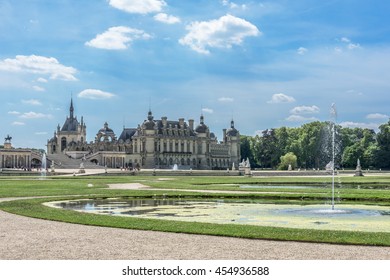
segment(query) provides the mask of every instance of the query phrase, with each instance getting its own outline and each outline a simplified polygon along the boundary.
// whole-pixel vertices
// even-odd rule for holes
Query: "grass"
[[[43,198],[10,201],[0,203],[0,209],[9,212],[30,217],[89,225],[133,229],[178,232],[247,238],[256,238],[278,240],[291,240],[311,242],[320,242],[344,244],[357,244],[390,246],[390,233],[297,229],[242,225],[217,224],[167,221],[129,217],[117,217],[80,213],[75,211],[50,208],[42,205],[42,202],[67,199],[71,196],[75,198],[110,197],[151,197],[155,194],[160,195],[167,193],[172,197],[185,196],[200,198],[227,198],[254,199],[264,201],[268,203],[297,203],[306,204],[322,202],[330,196],[329,182],[331,178],[295,177],[270,177],[266,178],[230,177],[167,177],[164,181],[157,177],[127,176],[94,176],[88,177],[47,178],[45,181],[34,178],[9,177],[0,179],[0,197],[35,197],[48,196]],[[390,177],[384,176],[376,177],[339,177],[342,187],[337,189],[342,203],[376,204],[390,206]],[[244,193],[236,194],[201,193],[196,190],[244,191],[238,187],[242,184],[257,184],[286,186],[278,189],[271,188],[251,189]],[[106,185],[114,183],[142,183],[161,190],[150,191],[136,190],[109,190]],[[297,189],[289,188],[288,185],[313,185],[307,188]],[[177,189],[168,192],[162,189]],[[183,192],[184,189],[195,191],[191,192]]]

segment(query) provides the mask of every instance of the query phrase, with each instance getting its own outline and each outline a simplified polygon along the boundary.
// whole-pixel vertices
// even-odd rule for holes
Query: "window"
[[[64,151],[65,150],[67,145],[67,141],[65,137],[62,137],[61,140],[61,151]]]

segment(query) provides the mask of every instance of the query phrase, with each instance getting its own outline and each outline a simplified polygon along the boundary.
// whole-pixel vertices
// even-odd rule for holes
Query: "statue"
[[[251,168],[249,167],[251,167],[250,163],[249,158],[247,158],[245,163],[245,167]]]
[[[10,143],[12,139],[13,138],[9,135],[8,134],[6,138],[5,136],[5,141],[6,143]]]
[[[249,163],[249,158],[247,158],[246,162],[245,160],[244,168],[244,172],[245,176],[252,176],[250,162]]]
[[[85,173],[84,163],[82,161],[80,164],[79,172],[77,173]]]
[[[364,176],[362,172],[362,171],[360,163],[360,159],[358,159],[357,162],[357,166],[355,171],[355,175],[353,176]]]

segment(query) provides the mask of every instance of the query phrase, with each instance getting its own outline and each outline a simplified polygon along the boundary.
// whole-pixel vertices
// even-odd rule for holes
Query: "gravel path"
[[[221,259],[264,259],[271,260],[294,259],[298,260],[319,259],[331,259],[344,260],[349,259],[370,260],[390,260],[390,247],[352,246],[321,244],[297,242],[287,242],[256,240],[222,237],[169,233],[109,228],[73,224],[29,218],[0,211],[0,260],[25,260],[29,259],[40,260],[78,259],[93,260],[122,260],[133,259],[150,260],[154,259],[161,260],[167,259],[186,260],[197,259],[202,260]]]

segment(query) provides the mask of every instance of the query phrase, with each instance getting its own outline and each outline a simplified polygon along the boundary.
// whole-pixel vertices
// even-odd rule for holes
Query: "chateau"
[[[234,126],[234,120],[231,121],[230,128],[223,130],[223,140],[219,142],[206,124],[203,115],[201,115],[199,124],[194,128],[194,119],[189,119],[187,123],[183,118],[176,120],[168,120],[166,116],[156,120],[150,109],[145,121],[134,128],[124,128],[118,138],[107,122],[96,134],[95,140],[87,143],[86,138],[86,125],[81,117],[80,123],[74,115],[73,99],[71,101],[69,114],[62,127],[58,126],[53,138],[47,141],[47,156],[53,160],[61,158],[55,155],[65,155],[69,158],[82,159],[85,163],[112,168],[120,168],[171,169],[176,165],[181,169],[226,169],[239,164],[241,158],[240,153],[240,133]]]

